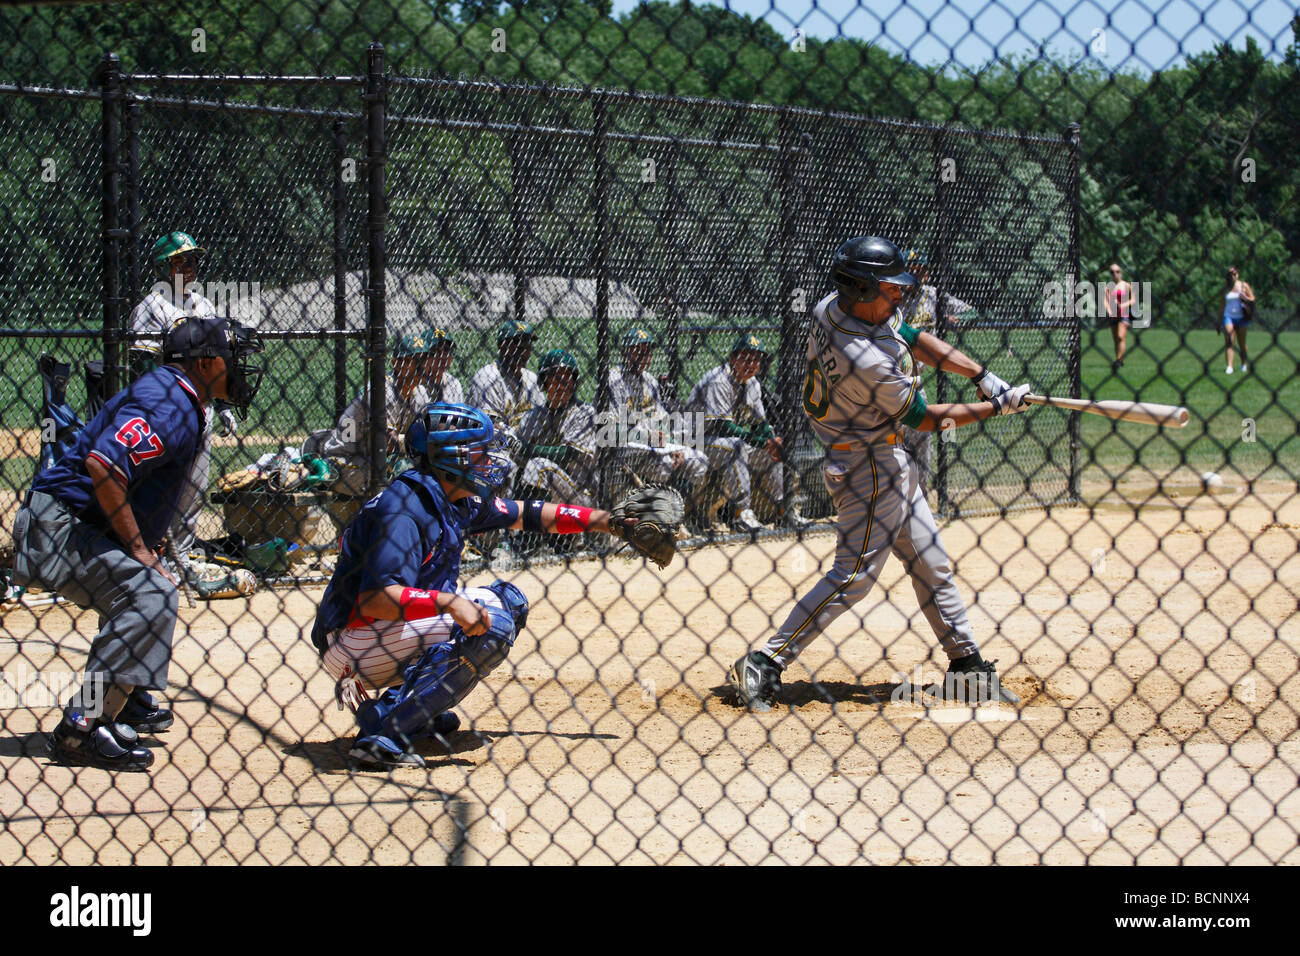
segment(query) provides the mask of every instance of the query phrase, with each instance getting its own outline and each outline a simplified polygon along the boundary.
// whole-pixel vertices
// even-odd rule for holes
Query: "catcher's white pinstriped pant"
[[[916,463],[901,445],[878,443],[844,450],[831,449],[823,467],[827,488],[838,510],[836,559],[831,569],[797,605],[764,649],[783,669],[837,617],[868,595],[891,551],[903,561],[912,580],[921,609],[950,659],[965,657],[978,650],[963,601],[953,579],[952,567],[924,492]]]
[[[410,621],[379,621],[335,632],[323,657],[323,666],[336,681],[346,677],[358,677],[372,688],[380,691],[402,682],[404,670],[408,664],[430,646],[448,641],[457,624],[449,613]],[[457,589],[460,595],[495,610],[504,610],[499,594],[487,588],[476,587]]]

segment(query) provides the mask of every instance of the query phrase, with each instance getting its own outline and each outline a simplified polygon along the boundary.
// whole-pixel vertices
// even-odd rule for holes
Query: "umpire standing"
[[[165,689],[178,606],[176,581],[157,554],[177,511],[203,440],[206,404],[218,398],[246,410],[257,391],[263,370],[247,360],[263,349],[257,333],[231,320],[191,316],[183,319],[166,334],[162,356],[168,364],[147,373],[108,401],[65,454],[37,475],[15,522],[15,582],[38,585],[100,615],[100,630],[92,641],[82,687],[67,706],[49,744],[51,757],[60,762],[142,772],[154,761],[152,752],[139,746],[138,731],[152,732],[172,724],[171,712],[159,709],[147,691]]]

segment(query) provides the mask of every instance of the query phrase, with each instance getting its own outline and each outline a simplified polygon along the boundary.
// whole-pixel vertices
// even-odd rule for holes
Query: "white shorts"
[[[402,673],[412,660],[433,645],[446,642],[457,625],[449,613],[410,621],[378,621],[335,632],[323,657],[324,667],[336,681],[355,676],[379,692],[402,681]],[[488,588],[459,588],[456,593],[492,609],[505,611],[499,595]]]

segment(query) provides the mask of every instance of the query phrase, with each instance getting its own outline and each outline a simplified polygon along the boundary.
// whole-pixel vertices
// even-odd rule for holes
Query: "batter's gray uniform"
[[[538,489],[546,500],[567,502],[595,508],[598,484],[597,475],[596,417],[593,406],[573,400],[563,408],[554,410],[546,406],[534,407],[525,414],[517,430],[517,435],[526,451],[534,452],[525,463],[521,480],[526,487]]]
[[[838,512],[836,557],[832,569],[800,601],[764,649],[783,669],[839,615],[868,595],[891,551],[903,561],[912,579],[920,606],[950,659],[966,657],[978,648],[936,523],[921,486],[916,462],[896,438],[900,420],[924,408],[916,366],[906,336],[915,332],[894,322],[873,326],[845,314],[830,295],[817,304],[811,317],[803,407],[817,436],[829,448],[823,468],[826,486]]]
[[[742,385],[732,376],[729,364],[725,363],[707,372],[691,392],[686,406],[689,411],[704,413],[709,436],[706,446],[709,467],[720,474],[724,498],[733,507],[742,511],[752,507],[752,483],[757,482],[775,510],[780,511],[783,498],[783,467],[781,462],[772,460],[765,447],[751,445],[744,438],[725,434],[729,426],[750,430],[766,425],[766,413],[762,403],[760,382],[757,376],[751,377]]]
[[[933,332],[936,326],[937,306],[937,288],[932,285],[922,285],[914,294],[905,298],[889,321],[894,324],[905,323],[920,331]],[[927,492],[932,485],[934,432],[923,432],[903,425],[901,431],[905,445],[916,460],[921,473],[921,480]],[[968,311],[972,308],[969,304],[949,295],[946,301],[948,314],[958,315]]]
[[[188,314],[206,318],[216,316],[215,305],[204,296],[189,289],[182,291],[178,301],[175,283],[159,283],[133,310],[130,322],[132,332],[148,336],[134,341],[130,350],[149,355],[156,364],[162,364],[162,345],[164,336],[180,318]],[[210,404],[206,407],[204,430],[188,481],[183,489],[176,518],[169,533],[178,559],[187,563],[189,554],[198,538],[198,520],[203,509],[210,476],[211,462],[210,446],[213,429],[214,408]],[[166,294],[159,290],[165,285]]]
[[[669,432],[669,415],[662,402],[658,381],[646,370],[637,375],[628,374],[621,366],[610,369],[608,381],[610,404],[607,414],[615,423],[624,418],[630,429],[619,461],[638,476],[664,485],[678,475],[686,481],[693,495],[698,498],[707,482],[709,465],[706,455],[697,448],[682,444],[679,439],[694,440],[694,436],[678,436]]]

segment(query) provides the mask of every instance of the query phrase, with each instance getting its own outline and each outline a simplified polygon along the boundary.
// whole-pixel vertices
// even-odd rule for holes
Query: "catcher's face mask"
[[[236,408],[240,419],[246,419],[248,410],[258,391],[264,374],[264,366],[250,362],[251,357],[264,351],[263,343],[256,331],[231,320],[230,327],[231,354],[227,359],[228,368],[227,389],[229,400]]]
[[[407,454],[423,463],[424,470],[445,475],[457,485],[485,498],[504,481],[509,472],[510,463],[502,441],[496,434],[491,419],[481,410],[461,403],[430,403],[409,429],[407,436]]]

